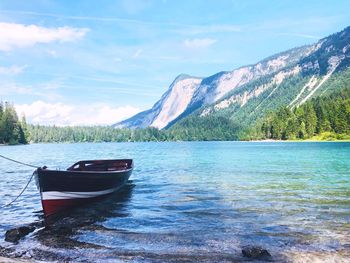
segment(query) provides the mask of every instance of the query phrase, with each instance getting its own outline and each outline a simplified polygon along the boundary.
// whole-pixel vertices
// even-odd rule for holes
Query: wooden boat
[[[108,195],[122,188],[129,178],[133,169],[133,159],[120,159],[118,160],[92,160],[80,161],[74,164],[66,170],[51,170],[46,167],[38,168],[35,172],[36,183],[41,195],[41,200],[44,213],[46,217],[68,209],[77,206],[95,201]]]

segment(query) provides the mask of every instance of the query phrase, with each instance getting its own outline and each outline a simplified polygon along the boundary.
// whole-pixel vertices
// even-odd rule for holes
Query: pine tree
[[[305,104],[305,125],[307,136],[310,137],[314,136],[316,130],[317,120],[316,112],[315,111],[312,104],[308,102],[308,103]]]
[[[298,136],[298,138],[303,139],[305,139],[307,134],[306,130],[305,123],[302,121],[299,127]]]
[[[1,101],[0,106],[0,143],[4,143],[15,144],[21,143],[23,144],[27,143],[27,138],[25,133],[20,122],[18,120],[17,114],[13,105],[7,102],[4,105]]]

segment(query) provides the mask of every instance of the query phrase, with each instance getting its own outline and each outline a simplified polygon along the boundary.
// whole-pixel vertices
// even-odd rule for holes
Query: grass
[[[318,141],[350,141],[350,134],[339,134],[332,132],[324,132],[322,133],[314,136],[307,140]]]

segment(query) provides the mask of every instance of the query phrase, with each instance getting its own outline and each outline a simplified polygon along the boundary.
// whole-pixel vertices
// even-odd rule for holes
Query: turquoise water
[[[76,240],[103,246],[108,251],[118,251],[120,258],[128,254],[132,260],[141,261],[140,252],[147,261],[147,255],[164,254],[164,262],[178,255],[201,255],[203,260],[211,260],[210,255],[231,255],[239,257],[243,245],[259,245],[268,249],[275,259],[297,261],[300,256],[312,259],[334,259],[347,262],[350,248],[350,143],[306,142],[301,143],[261,142],[170,142],[166,143],[98,143],[68,144],[38,144],[23,146],[0,146],[0,154],[36,165],[63,169],[80,159],[133,158],[135,162],[135,169],[130,179],[127,198],[115,201],[116,196],[106,199],[101,206],[91,206],[81,209],[75,215],[79,221],[79,214],[95,209],[99,214],[99,219],[92,224],[99,226],[99,230],[83,227],[72,237]],[[2,241],[5,230],[17,225],[40,220],[42,215],[39,194],[33,181],[23,196],[11,207],[1,208],[0,237]],[[0,205],[10,202],[32,173],[32,169],[0,159]],[[72,252],[82,258],[108,259],[107,254],[92,250],[83,249]],[[19,244],[24,249],[38,244],[33,234]],[[0,241],[3,246],[8,243]]]

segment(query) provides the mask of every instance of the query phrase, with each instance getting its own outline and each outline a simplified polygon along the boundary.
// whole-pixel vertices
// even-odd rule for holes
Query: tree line
[[[320,96],[308,101],[304,104],[293,109],[282,107],[275,111],[269,113],[252,128],[247,129],[234,123],[231,119],[220,116],[190,117],[180,121],[168,129],[162,130],[152,127],[141,129],[118,129],[108,126],[84,126],[66,127],[31,125],[27,125],[24,116],[20,121],[12,104],[0,102],[0,144],[24,144],[28,142],[36,143],[63,142],[130,142],[153,141],[195,141],[218,140],[247,140],[266,139],[285,140],[308,139],[322,134],[321,139],[350,139],[350,87],[339,91],[335,91],[327,96]]]
[[[50,126],[32,125],[28,125],[30,135],[29,137],[30,141],[34,143],[63,142],[122,142],[153,141],[163,141],[167,140],[164,132],[152,127],[141,129],[118,129],[108,126],[78,126],[70,127],[68,126],[64,127]]]
[[[29,136],[26,123],[24,115],[21,121],[18,118],[17,114],[13,105],[7,102],[0,102],[0,144],[26,144]]]
[[[219,140],[237,140],[237,127],[232,124],[230,120],[223,118],[216,118],[206,117],[200,119],[200,123],[194,119],[189,119],[184,121],[181,126],[175,126],[169,129],[163,130],[159,130],[153,127],[149,127],[141,129],[127,129],[125,128],[119,129],[108,126],[90,126],[60,127],[52,126],[28,125],[29,137],[29,141],[36,143],[61,142],[131,142],[154,141],[196,141]]]
[[[291,109],[287,107],[283,107],[267,115],[264,119],[250,134],[250,138],[265,139],[290,140],[299,139],[308,139],[316,136],[327,135],[329,139],[333,138],[338,139],[350,138],[350,88],[346,88],[339,91],[336,91],[327,96],[320,96],[310,100],[298,107]]]

